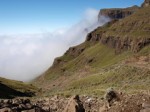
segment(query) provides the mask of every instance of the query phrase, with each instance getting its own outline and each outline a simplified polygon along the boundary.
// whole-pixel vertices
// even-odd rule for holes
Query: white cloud
[[[26,81],[30,80],[36,77],[42,73],[46,70],[52,65],[54,58],[63,55],[64,52],[71,46],[77,45],[78,44],[84,41],[87,34],[87,33],[91,31],[100,25],[102,25],[110,20],[102,16],[101,22],[98,22],[98,11],[94,9],[88,9],[85,13],[85,14],[82,20],[75,25],[68,29],[60,29],[51,33],[48,32],[39,34],[25,35],[18,35],[4,36],[0,36],[0,54],[1,52],[0,59],[0,76],[3,77],[19,80]]]

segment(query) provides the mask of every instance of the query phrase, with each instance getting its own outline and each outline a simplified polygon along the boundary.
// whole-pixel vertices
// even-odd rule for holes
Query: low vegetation
[[[31,84],[28,84],[20,81],[10,80],[4,78],[0,78],[0,98],[12,98],[18,96],[34,96],[38,90],[38,88],[37,88]]]
[[[115,20],[103,26],[98,28],[91,33],[85,42],[80,45],[70,48],[63,56],[56,59],[53,66],[46,71],[43,75],[36,79],[34,83],[39,86],[43,88],[43,92],[47,93],[45,95],[60,94],[65,96],[69,96],[72,94],[89,94],[102,95],[107,88],[112,87],[122,90],[126,91],[126,92],[130,93],[138,91],[145,91],[149,89],[150,77],[150,56],[149,58],[150,52],[150,40],[149,36],[150,34],[150,17],[149,15],[150,7],[146,7],[141,9],[132,15],[120,20]],[[102,35],[102,37],[97,38],[98,35]],[[115,43],[118,42],[118,44]]]

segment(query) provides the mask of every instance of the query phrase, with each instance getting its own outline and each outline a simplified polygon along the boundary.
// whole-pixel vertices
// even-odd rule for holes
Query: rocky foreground
[[[121,92],[117,92],[113,90],[108,90],[104,97],[104,98],[95,97],[87,96],[81,96],[80,99],[78,95],[76,95],[70,98],[66,98],[59,96],[54,96],[50,98],[29,99],[25,98],[7,99],[1,99],[0,102],[0,112],[150,112],[150,96],[149,94],[137,93],[139,94],[129,95]]]

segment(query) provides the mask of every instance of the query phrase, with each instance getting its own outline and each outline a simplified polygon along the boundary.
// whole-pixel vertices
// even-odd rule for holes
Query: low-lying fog
[[[109,19],[102,16],[99,22],[98,21],[98,15],[99,11],[94,9],[89,9],[85,11],[85,13],[83,19],[76,24],[67,29],[60,29],[56,31],[52,32],[43,33],[37,34],[15,35],[1,35],[0,38],[0,54],[1,52],[0,59],[0,77],[4,77],[6,78],[24,81],[28,81],[38,76],[48,69],[52,64],[55,57],[61,56],[69,47],[82,43],[85,39],[87,33],[91,31],[97,27],[109,21]]]

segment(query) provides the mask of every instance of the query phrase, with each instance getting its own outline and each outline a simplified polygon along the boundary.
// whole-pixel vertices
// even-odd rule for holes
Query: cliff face
[[[145,0],[143,4],[142,3],[142,7],[146,7],[150,6],[150,0]]]
[[[133,14],[134,13],[140,8],[137,6],[132,6],[134,7],[124,8],[120,8],[108,9],[104,9],[100,10],[99,17],[99,19],[101,15],[108,17],[112,19],[121,19]]]
[[[139,9],[141,10],[137,9],[135,10],[140,10],[136,13],[131,15],[131,16],[128,15],[132,14],[130,13],[126,15],[127,16],[130,16],[128,17],[122,20],[114,20],[106,24],[105,26],[98,28],[94,31],[88,34],[86,41],[98,41],[103,44],[107,45],[110,47],[115,48],[116,52],[117,53],[118,53],[125,50],[130,50],[134,52],[137,52],[142,48],[150,43],[150,21],[150,15],[149,10],[150,12],[150,7],[145,7],[147,8]],[[114,10],[105,10],[100,12],[101,14],[106,15],[114,19],[125,17],[125,15],[123,16],[118,15],[118,13],[111,13],[114,12],[120,12],[116,9]],[[126,13],[126,9],[125,11],[125,12],[122,13]],[[113,15],[108,15],[111,14]],[[124,11],[124,9],[122,10]]]

